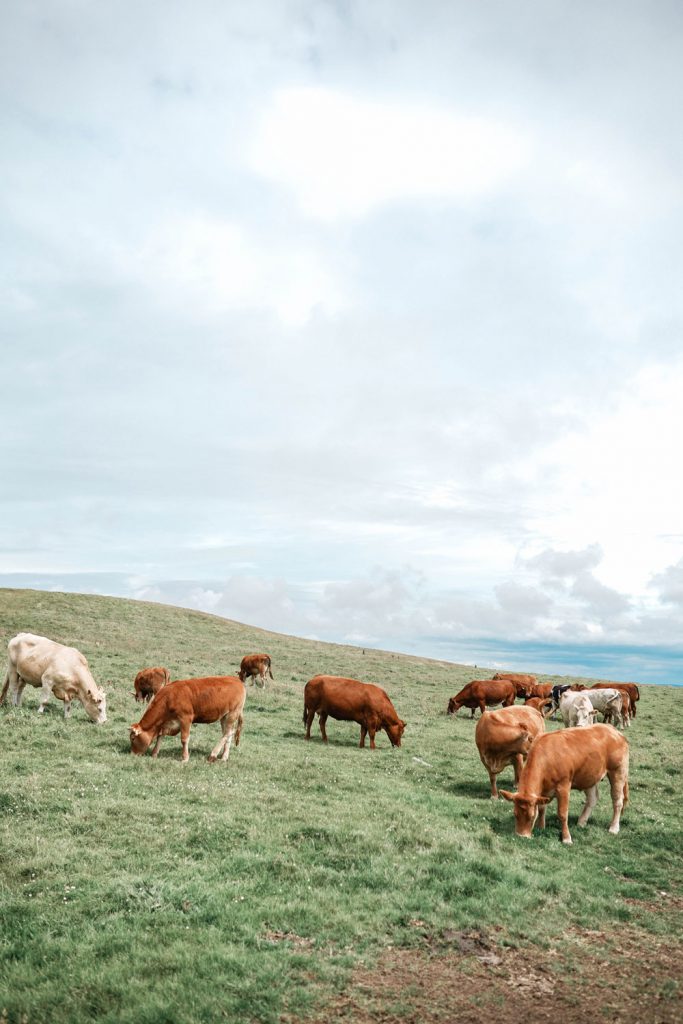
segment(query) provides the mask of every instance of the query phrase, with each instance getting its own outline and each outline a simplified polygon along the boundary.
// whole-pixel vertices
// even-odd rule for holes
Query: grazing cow
[[[552,713],[553,709],[552,699],[549,697],[542,697],[530,697],[525,700],[524,707],[530,707],[538,711],[546,718]]]
[[[545,731],[544,719],[540,712],[527,706],[516,706],[512,705],[496,711],[487,711],[479,718],[475,731],[475,740],[481,760],[489,774],[491,786],[491,799],[497,799],[496,775],[509,764],[514,764],[515,782],[517,786],[526,756],[535,738]]]
[[[450,699],[447,708],[447,714],[456,714],[460,707],[466,707],[471,709],[471,719],[478,707],[483,715],[487,706],[502,704],[506,706],[513,705],[516,697],[516,686],[509,678],[500,680],[476,680],[469,683],[456,695]]]
[[[638,686],[633,683],[593,683],[591,689],[616,689],[623,693],[628,695],[629,700],[623,702],[625,710],[628,706],[628,713],[630,717],[636,717],[636,704],[640,697]]]
[[[626,739],[609,725],[599,724],[586,728],[555,731],[539,737],[532,746],[521,774],[517,793],[501,790],[501,795],[514,803],[515,829],[517,835],[530,839],[537,816],[539,827],[544,828],[546,805],[556,795],[563,842],[570,845],[572,841],[568,826],[569,797],[571,788],[585,792],[586,801],[578,820],[578,826],[585,826],[598,798],[598,784],[607,774],[610,783],[614,814],[608,831],[613,834],[619,833],[621,809],[628,801],[629,748]]]
[[[537,681],[537,677],[534,675],[519,673],[501,671],[495,673],[492,678],[495,680],[509,679],[515,684],[517,697],[525,697],[534,695],[532,690]]]
[[[43,713],[51,695],[64,701],[64,718],[70,717],[72,700],[77,698],[81,702],[89,718],[98,725],[106,722],[106,697],[104,692],[95,682],[90,672],[87,660],[81,652],[74,648],[63,645],[47,638],[29,633],[20,633],[9,641],[7,674],[0,698],[0,703],[4,701],[8,688],[14,705],[20,706],[24,687],[27,683],[42,690],[38,712]]]
[[[267,674],[269,674],[272,681],[274,679],[271,668],[271,659],[269,655],[265,654],[252,654],[242,658],[239,674],[240,680],[244,683],[248,678],[253,681],[256,678],[260,679],[262,687],[265,687]]]
[[[392,746],[401,747],[401,739],[406,723],[398,717],[394,707],[386,692],[379,686],[344,677],[320,675],[308,681],[304,690],[304,705],[303,720],[306,726],[306,739],[310,740],[311,727],[315,714],[319,714],[319,723],[323,741],[327,742],[325,723],[328,716],[337,720],[358,722],[361,727],[359,747],[364,747],[367,733],[370,737],[370,748],[375,749],[375,732],[385,729]]]
[[[192,723],[210,723],[220,720],[222,731],[221,739],[211,752],[208,760],[213,763],[222,751],[222,760],[227,761],[233,737],[238,746],[243,720],[243,711],[246,695],[246,687],[238,678],[228,676],[178,680],[168,684],[157,693],[140,722],[132,724],[130,728],[131,753],[139,755],[145,754],[153,740],[157,740],[151,756],[157,757],[162,736],[181,734],[182,762],[189,762],[189,737]]]
[[[134,681],[134,694],[136,701],[144,701],[149,702],[156,693],[165,685],[170,682],[170,674],[167,668],[161,667],[145,668],[138,672]]]
[[[581,694],[589,699],[594,709],[602,714],[605,721],[615,721],[617,725],[626,726],[630,724],[623,712],[623,705],[622,694],[614,688],[607,689],[584,689]]]
[[[530,697],[550,698],[552,694],[553,684],[549,683],[535,683],[527,688],[529,698]]]
[[[568,690],[561,695],[559,709],[565,728],[576,727],[585,727],[593,725],[597,714],[589,698],[583,693],[578,693]]]

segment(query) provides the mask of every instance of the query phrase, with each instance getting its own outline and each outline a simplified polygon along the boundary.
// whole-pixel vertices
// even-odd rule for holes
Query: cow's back
[[[479,718],[475,731],[475,742],[480,753],[491,749],[495,750],[504,748],[509,744],[511,737],[518,736],[522,730],[527,732],[534,738],[542,734],[545,730],[545,722],[540,712],[533,708],[525,705],[513,705],[494,711],[487,711]]]
[[[524,775],[540,774],[547,781],[556,782],[568,777],[584,783],[587,778],[595,780],[589,786],[600,780],[607,771],[616,769],[628,753],[628,744],[624,737],[610,725],[598,724],[584,728],[556,731],[540,736],[531,748]],[[575,788],[585,788],[579,785]]]
[[[42,677],[46,671],[50,670],[51,674],[57,678],[79,679],[86,673],[91,679],[86,658],[77,649],[63,645],[48,638],[28,633],[22,633],[14,637],[8,644],[8,653],[22,679],[34,685],[39,685]]]

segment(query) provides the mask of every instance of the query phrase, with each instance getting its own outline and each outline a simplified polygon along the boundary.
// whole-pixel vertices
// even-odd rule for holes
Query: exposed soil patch
[[[357,970],[347,991],[331,1002],[314,1024],[489,1024],[492,1020],[499,1024],[544,1024],[551,1021],[574,1024],[588,1020],[618,1024],[679,1024],[683,1021],[683,943],[675,938],[667,942],[629,926],[615,932],[574,929],[563,936],[561,946],[544,950],[533,947],[515,949],[499,945],[500,935],[481,931],[447,932],[435,936],[424,933],[421,949],[389,949],[375,966]],[[412,924],[419,931],[424,922],[416,921]]]

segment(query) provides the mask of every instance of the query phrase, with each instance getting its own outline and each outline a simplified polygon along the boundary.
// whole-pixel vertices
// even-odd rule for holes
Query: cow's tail
[[[267,661],[267,667],[271,680],[275,681],[272,673],[271,662],[270,656]]]
[[[627,778],[624,783],[623,792],[623,807],[627,806],[629,799],[629,784]]]
[[[4,683],[3,688],[0,694],[0,704],[4,703],[7,693],[9,685],[10,679],[9,669],[8,668],[6,675]]]
[[[303,723],[306,724],[307,722],[308,713],[308,709],[305,701],[304,700],[303,719]]]

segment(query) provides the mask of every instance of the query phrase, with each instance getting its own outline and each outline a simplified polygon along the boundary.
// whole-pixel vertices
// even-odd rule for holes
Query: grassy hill
[[[511,805],[488,800],[488,778],[476,752],[469,712],[454,720],[444,714],[448,698],[473,676],[471,667],[282,636],[200,613],[158,605],[90,596],[3,589],[0,593],[0,642],[25,629],[82,649],[108,697],[108,723],[96,728],[78,704],[67,723],[58,700],[37,716],[38,691],[27,686],[22,708],[0,708],[0,1022],[159,1022],[319,1020],[454,1020],[484,1020],[525,995],[516,982],[523,963],[530,982],[525,1017],[535,1021],[534,983],[547,1008],[558,999],[567,1021],[580,1017],[576,992],[621,1020],[680,1020],[680,1003],[681,811],[675,788],[681,765],[682,692],[666,687],[644,687],[636,721],[627,734],[631,747],[631,797],[618,838],[607,834],[611,808],[607,783],[587,830],[575,829],[581,796],[572,795],[573,848],[560,844],[553,803],[545,832],[528,841],[515,838]],[[191,736],[189,766],[181,765],[179,738],[164,739],[158,761],[129,756],[128,726],[142,715],[132,696],[132,677],[144,665],[166,664],[174,677],[235,673],[243,653],[268,650],[276,680],[265,690],[249,688],[241,743],[225,766],[205,761],[219,734],[218,726],[196,726]],[[393,750],[382,733],[375,752],[358,749],[358,726],[328,721],[329,745],[303,739],[302,685],[317,672],[350,675],[385,686],[407,726],[401,750]],[[603,961],[623,983],[596,983],[596,965]],[[638,971],[631,970],[629,950],[639,952]],[[512,785],[511,768],[500,779]]]

